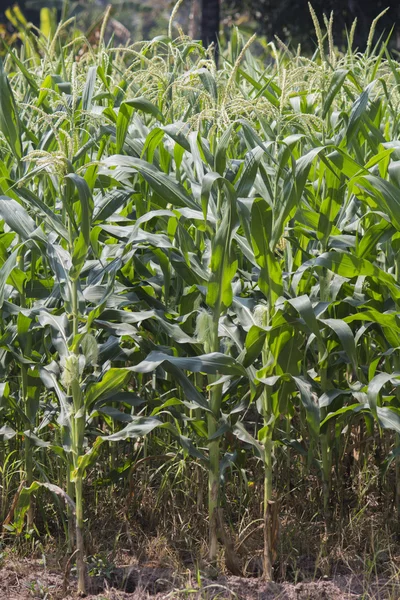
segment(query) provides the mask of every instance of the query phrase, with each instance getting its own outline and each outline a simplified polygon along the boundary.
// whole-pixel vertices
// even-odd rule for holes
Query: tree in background
[[[206,47],[213,43],[217,49],[222,26],[233,23],[239,25],[251,34],[255,31],[271,41],[276,34],[286,43],[295,46],[300,42],[304,51],[312,52],[315,48],[314,28],[308,6],[308,0],[184,0],[176,15],[175,23],[193,38],[201,38]],[[112,5],[112,18],[122,24],[131,40],[149,39],[166,31],[168,20],[174,5],[175,0],[77,0],[73,1],[57,0],[20,0],[16,2],[10,0],[0,1],[0,23],[6,23],[5,10],[17,2],[27,20],[38,26],[40,7],[57,7],[59,15],[66,6],[67,17],[74,16],[78,27],[85,31],[100,22],[108,4]],[[346,30],[349,31],[354,19],[358,19],[353,45],[361,50],[365,49],[371,24],[378,14],[388,7],[388,12],[380,19],[376,31],[375,40],[381,34],[388,35],[394,25],[391,45],[400,48],[400,0],[312,0],[312,5],[322,24],[322,13],[328,16],[334,11],[333,32],[335,44],[339,46],[346,44]],[[110,27],[110,36],[115,33]]]
[[[45,8],[53,8],[57,10],[57,17],[59,21],[62,15],[66,19],[74,16],[77,28],[87,34],[100,27],[108,4],[112,6],[108,30],[106,34],[106,40],[112,36],[116,37],[118,43],[127,43],[128,39],[132,41],[138,41],[144,39],[151,39],[156,36],[165,33],[167,29],[169,17],[175,3],[174,0],[0,0],[0,24],[12,28],[6,13],[7,9],[17,5],[26,20],[36,26],[40,25],[40,9]],[[188,10],[185,5],[190,5],[190,0],[185,0],[179,14],[178,22],[185,27],[187,23],[181,22],[181,14],[187,17]],[[119,31],[124,34],[119,36]]]
[[[240,17],[243,23],[243,15],[247,15],[247,26],[272,39],[274,35],[278,35],[284,42],[294,45],[301,43],[304,50],[312,51],[315,47],[314,29],[308,6],[308,0],[224,0],[224,11],[235,19]],[[379,21],[376,31],[376,38],[383,33],[387,36],[394,25],[395,30],[391,41],[399,47],[398,37],[400,32],[400,3],[396,0],[312,0],[311,5],[320,19],[324,13],[329,17],[332,10],[334,15],[333,26],[334,41],[339,46],[346,43],[346,30],[349,31],[353,22],[357,19],[354,43],[360,50],[365,49],[371,24],[378,14],[387,8],[388,10]]]
[[[212,42],[217,47],[220,22],[220,4],[219,0],[201,0],[201,38],[204,46],[208,47]]]
[[[39,26],[40,20],[40,13],[39,9],[28,1],[24,0],[19,0],[18,2],[10,0],[5,0],[4,2],[0,0],[0,23],[6,23],[8,20],[6,16],[6,11],[16,5],[18,5],[27,21],[32,22],[35,26]],[[46,3],[47,5],[51,3]]]

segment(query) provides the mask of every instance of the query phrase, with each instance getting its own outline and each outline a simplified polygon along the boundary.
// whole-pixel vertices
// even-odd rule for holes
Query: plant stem
[[[329,424],[325,427],[325,432],[321,431],[320,438],[321,442],[322,475],[324,522],[325,520],[325,538],[329,530],[331,517],[329,504],[330,500],[331,474],[332,464],[330,426]],[[325,348],[320,340],[318,351],[318,360],[320,368],[320,383],[322,393],[326,392],[328,388],[327,360],[325,354]],[[322,301],[329,301],[329,276],[326,268],[323,268],[320,276],[320,297]],[[327,408],[321,409],[320,417],[321,421],[327,416]]]
[[[86,595],[85,567],[84,558],[83,522],[82,481],[82,477],[78,475],[75,482],[76,500],[76,547],[78,551],[77,556],[78,586],[78,594],[82,595]]]
[[[271,388],[265,386],[262,395],[262,413],[265,431],[262,441],[264,449],[264,502],[263,506],[264,528],[263,574],[263,578],[267,581],[271,581],[273,577],[272,554],[272,517],[271,513],[273,486],[272,455],[273,443],[272,439],[274,427],[272,402],[271,401]],[[263,366],[267,364],[269,356],[268,342],[265,341],[262,353]],[[270,310],[266,310],[263,316],[263,326],[268,327],[270,318]]]
[[[79,468],[80,464],[80,458],[83,453],[83,446],[86,416],[85,413],[85,407],[79,379],[79,373],[76,373],[71,383],[73,405],[72,432],[72,444],[74,471],[76,512],[76,538],[77,560],[78,582],[78,594],[83,596],[86,595],[86,588],[85,565],[84,558],[85,554],[83,532],[83,493],[82,495],[83,482],[82,473]],[[78,282],[75,277],[72,282],[72,306],[73,328],[73,338],[77,337],[79,330]],[[72,250],[73,245],[72,238],[72,228],[70,223],[70,245]],[[74,346],[71,351],[75,354]]]
[[[329,506],[330,496],[330,483],[331,463],[330,442],[329,444],[328,431],[329,427],[327,427],[327,433],[321,434],[321,454],[322,462],[323,484],[323,505],[325,525],[326,533],[328,532],[330,524],[330,510]]]
[[[75,475],[75,490],[76,512],[76,539],[77,559],[78,583],[78,594],[82,595],[86,595],[85,570],[84,555],[85,557],[83,534],[83,497],[82,492],[83,484],[82,475],[79,469],[79,460],[83,453],[83,445],[85,422],[85,415],[82,394],[78,380],[72,381],[72,390],[74,409],[73,452]]]
[[[209,444],[209,487],[208,500],[209,522],[209,561],[214,567],[216,562],[218,545],[218,534],[217,511],[219,507],[219,495],[220,479],[219,464],[220,442],[218,438],[212,440]],[[210,439],[217,432],[219,414],[222,395],[222,386],[219,385],[212,388],[210,395],[210,407],[212,412],[208,414],[208,435]]]
[[[63,0],[62,8],[61,21],[61,22],[65,22],[66,21],[68,17],[69,7],[69,0]]]
[[[32,430],[34,416],[31,409],[31,403],[29,399],[28,388],[28,372],[26,364],[21,363],[20,372],[21,370],[21,391],[25,414],[29,421],[29,430]],[[25,435],[24,438],[24,451],[25,463],[26,483],[27,487],[30,487],[33,481],[33,458],[31,441],[29,437]],[[27,515],[27,524],[28,530],[32,528],[34,520],[33,500],[31,498]],[[23,354],[29,354],[31,345],[30,334],[26,332],[26,340],[22,348]],[[26,308],[26,299],[24,289],[21,290],[20,297],[20,304],[21,308]],[[24,272],[24,255],[23,253],[18,256],[19,268]]]
[[[209,562],[214,568],[216,564],[218,545],[218,516],[220,488],[220,470],[219,466],[220,444],[219,438],[216,438],[209,442],[209,472],[208,495],[209,529]],[[211,439],[215,434],[218,428],[222,398],[222,384],[211,386],[210,395],[210,407],[211,411],[208,415],[207,419],[208,423],[208,438]],[[214,319],[210,345],[210,351],[215,352],[219,350],[218,328],[220,313],[220,303],[218,302],[214,311]],[[218,375],[210,375],[208,379],[209,383],[213,383],[218,379]]]
[[[73,513],[71,508],[68,504],[67,508],[68,528],[68,552],[72,554],[75,543],[75,535],[73,517]],[[73,482],[71,478],[73,466],[68,456],[68,461],[66,466],[67,484],[67,493],[73,501],[75,497],[75,487]]]
[[[264,539],[263,566],[263,576],[266,581],[271,581],[273,577],[272,556],[272,520],[271,515],[272,489],[272,449],[273,443],[271,437],[269,436],[264,439],[264,458],[265,462],[264,471]]]

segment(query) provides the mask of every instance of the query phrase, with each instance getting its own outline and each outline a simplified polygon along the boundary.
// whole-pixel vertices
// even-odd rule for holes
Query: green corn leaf
[[[223,133],[217,144],[215,155],[214,164],[214,169],[219,175],[223,176],[226,168],[227,155],[233,128],[231,124]]]
[[[12,252],[0,269],[0,308],[3,306],[5,297],[5,289],[6,283],[16,265],[19,251],[18,248]]]
[[[317,258],[306,262],[299,268],[293,279],[293,284],[296,289],[298,283],[306,270],[315,266],[321,266],[326,268],[341,276],[348,278],[352,278],[361,276],[372,277],[388,289],[395,299],[400,298],[400,288],[391,274],[387,273],[367,260],[358,258],[347,253],[334,251],[325,253]]]
[[[90,237],[91,219],[93,211],[93,199],[88,185],[84,179],[74,173],[69,173],[65,178],[73,183],[78,193],[80,204],[80,213],[78,222],[80,225],[80,230],[82,234],[84,242],[88,247],[90,244]]]
[[[246,370],[236,360],[231,357],[218,352],[191,357],[178,357],[154,351],[149,354],[145,360],[133,367],[127,368],[131,371],[143,373],[148,373],[167,362],[181,369],[196,373],[200,372],[204,373],[213,374],[219,373],[224,375],[241,376],[246,376]]]
[[[319,323],[320,322],[328,326],[331,330],[335,332],[339,339],[343,348],[347,355],[356,373],[357,372],[358,366],[357,354],[356,350],[356,346],[353,334],[350,328],[347,323],[339,319],[319,319]]]
[[[167,202],[174,206],[181,207],[187,206],[195,210],[199,208],[193,199],[186,191],[184,187],[162,172],[157,169],[153,166],[140,159],[119,155],[112,155],[104,161],[105,165],[110,168],[110,175],[117,176],[111,167],[122,167],[133,172],[138,171],[157,194]]]
[[[203,214],[206,218],[207,212],[208,200],[214,185],[221,186],[218,192],[225,201],[221,222],[217,224],[215,236],[212,241],[212,245],[210,267],[211,274],[208,285],[207,294],[207,302],[210,307],[220,311],[223,307],[227,308],[231,305],[233,297],[231,284],[235,273],[237,264],[232,255],[231,247],[232,235],[236,226],[237,221],[236,200],[236,194],[232,185],[225,179],[216,173],[208,173],[203,179],[201,196],[202,195]]]
[[[126,369],[114,368],[110,368],[104,375],[100,382],[91,384],[87,387],[85,394],[85,404],[88,409],[96,402],[107,399],[115,395],[119,391],[121,390],[129,378],[129,373]]]
[[[145,97],[141,97],[122,102],[119,108],[116,123],[116,148],[117,154],[122,153],[128,129],[134,109],[151,115],[160,121],[161,123],[164,122],[164,118],[160,110]]]
[[[22,241],[28,241],[32,239],[37,239],[45,243],[46,238],[41,229],[37,227],[35,222],[21,205],[13,199],[6,196],[0,196],[0,218],[6,222],[9,227],[19,235]]]
[[[279,381],[283,379],[292,380],[297,388],[302,403],[306,411],[306,416],[311,435],[318,439],[320,428],[320,412],[318,404],[314,397],[310,383],[302,377],[294,376],[288,373],[279,376],[263,377],[259,377],[258,381],[263,384],[272,387]]]
[[[82,96],[82,111],[90,111],[92,106],[92,100],[96,81],[97,71],[97,66],[92,66],[88,68],[87,77],[85,85]]]
[[[368,195],[373,198],[381,210],[383,210],[388,216],[392,224],[400,231],[400,219],[399,215],[400,205],[399,189],[391,183],[379,177],[371,175],[357,177],[354,181],[354,184],[365,189]]]
[[[147,435],[156,428],[163,425],[162,421],[154,417],[140,417],[135,419],[124,428],[118,432],[107,436],[102,436],[102,440],[111,442],[115,441],[119,441],[127,439],[133,439]]]
[[[381,427],[385,429],[390,429],[394,431],[398,434],[400,434],[400,415],[398,411],[389,407],[377,407],[377,419]]]
[[[3,66],[3,63],[0,59],[0,129],[7,141],[16,159],[20,160],[22,156],[21,128],[17,108],[12,90]]]
[[[349,71],[344,69],[338,69],[334,71],[328,90],[326,94],[324,103],[323,105],[322,118],[325,119],[330,109],[335,98],[342,87],[344,82],[345,81]]]
[[[254,254],[255,259],[260,267],[260,275],[258,281],[260,289],[268,300],[268,304],[271,310],[274,306],[277,298],[281,296],[283,292],[282,277],[282,271],[279,262],[274,253],[270,251],[270,241],[272,237],[273,219],[273,211],[268,205],[266,201],[261,198],[257,198],[253,203],[251,213],[251,235]]]
[[[369,383],[367,392],[368,402],[372,412],[377,419],[379,420],[377,411],[378,407],[378,402],[380,393],[383,387],[390,381],[393,383],[397,383],[398,381],[396,374],[384,373],[378,373]]]
[[[369,97],[370,92],[374,86],[375,82],[371,82],[360,95],[354,103],[352,109],[350,113],[349,121],[347,126],[346,135],[347,143],[351,142],[353,138],[359,129],[363,118],[365,117],[366,111],[368,105]]]

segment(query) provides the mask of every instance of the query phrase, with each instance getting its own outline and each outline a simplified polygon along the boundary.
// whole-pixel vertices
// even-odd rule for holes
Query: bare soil
[[[90,580],[91,592],[87,600],[158,600],[190,598],[194,600],[206,599],[283,600],[400,600],[400,580],[379,578],[368,580],[364,576],[347,575],[338,575],[330,580],[326,579],[296,583],[265,583],[260,579],[229,576],[222,576],[214,580],[202,578],[200,588],[194,575],[189,572],[182,574],[175,574],[172,570],[158,567],[140,567],[136,565],[117,568],[107,578],[95,577]],[[49,600],[77,600],[75,579],[71,574],[66,588],[62,569],[44,567],[38,560],[23,559],[9,562],[0,568],[0,600],[30,600],[34,599]]]

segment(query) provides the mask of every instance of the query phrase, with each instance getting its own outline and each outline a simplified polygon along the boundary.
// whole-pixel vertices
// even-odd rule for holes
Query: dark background
[[[301,42],[303,51],[312,52],[315,47],[315,34],[307,0],[220,0],[185,0],[177,15],[177,21],[188,34],[196,38],[201,37],[206,44],[217,39],[217,32],[228,32],[231,25],[236,24],[249,33],[256,32],[271,41],[275,33],[286,43],[295,47]],[[400,49],[400,1],[337,0],[313,0],[313,6],[323,26],[322,16],[324,12],[328,17],[334,10],[334,24],[333,28],[335,44],[339,47],[346,45],[346,34],[357,17],[355,44],[360,50],[364,50],[372,21],[383,10],[389,6],[388,12],[380,19],[376,29],[375,42],[381,35],[388,36],[393,27],[390,43],[391,50]],[[130,1],[114,0],[113,17],[122,23],[129,30],[132,40],[145,39],[166,31],[166,25],[174,3],[169,0],[134,0]],[[68,16],[76,16],[78,24],[84,28],[89,26],[104,10],[110,0],[68,0],[66,7]],[[63,8],[63,0],[20,0],[18,4],[29,21],[39,26],[40,7],[45,6],[57,7],[59,17]],[[6,19],[4,15],[6,8],[14,3],[7,0],[0,0],[0,22],[5,23]]]
[[[335,43],[340,46],[346,43],[346,30],[350,30],[353,20],[357,18],[355,45],[361,50],[365,48],[371,23],[384,9],[389,8],[388,12],[378,21],[376,37],[383,33],[388,35],[394,25],[394,30],[391,37],[392,45],[398,46],[400,30],[400,1],[386,0],[313,0],[312,5],[321,23],[323,12],[329,17],[332,10],[334,14],[333,29]],[[246,11],[256,20],[255,28],[270,38],[275,34],[285,41],[289,41],[296,46],[299,42],[309,50],[315,43],[315,36],[307,0],[224,0],[235,12]]]

